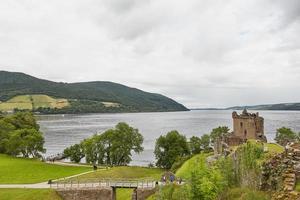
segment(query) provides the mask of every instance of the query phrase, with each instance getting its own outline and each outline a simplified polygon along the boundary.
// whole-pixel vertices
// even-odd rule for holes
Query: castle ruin
[[[264,134],[264,118],[260,116],[258,112],[256,113],[249,113],[245,108],[241,114],[238,114],[235,110],[232,114],[233,124],[233,130],[230,134],[218,139],[216,143],[214,145],[215,153],[219,154],[223,152],[224,148],[226,149],[229,146],[235,146],[241,144],[245,142],[249,139],[259,140],[264,142],[268,142]]]

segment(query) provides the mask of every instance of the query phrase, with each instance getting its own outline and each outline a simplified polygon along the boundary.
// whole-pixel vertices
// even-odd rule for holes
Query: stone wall
[[[272,199],[275,200],[300,200],[300,193],[294,190],[298,178],[299,181],[300,173],[300,168],[299,170],[300,162],[300,150],[291,146],[283,153],[279,154],[262,164],[262,171],[261,184],[260,189],[265,191],[276,191],[275,193],[273,192]]]
[[[71,189],[58,189],[57,191],[60,196],[65,200],[102,200],[112,200],[112,188],[108,187],[110,188],[89,188]]]
[[[150,196],[156,192],[156,188],[148,188],[150,189],[145,188],[143,189],[138,189],[136,190],[137,194],[137,199],[133,199],[135,198],[133,196],[132,200],[145,200]],[[134,196],[134,191],[133,194]]]

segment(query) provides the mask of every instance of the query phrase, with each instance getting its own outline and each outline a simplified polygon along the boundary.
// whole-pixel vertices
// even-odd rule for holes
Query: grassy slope
[[[55,179],[69,176],[92,170],[90,169],[92,168],[84,167],[62,166],[50,164],[47,164],[37,160],[11,157],[6,155],[0,154],[0,184],[7,184],[30,183],[36,183],[46,181],[50,179]]]
[[[14,108],[21,109],[26,109],[30,110],[39,108],[39,107],[43,107],[48,108],[46,107],[55,108],[62,108],[68,106],[69,104],[68,100],[64,99],[56,99],[46,95],[20,95],[12,98],[5,102],[0,103],[0,110],[3,111],[8,111],[16,109]]]
[[[49,189],[0,189],[0,200],[44,200],[61,200],[60,196],[53,190]]]
[[[109,179],[152,179],[159,180],[163,171],[162,169],[153,168],[139,167],[133,167],[124,166],[120,167],[116,167],[110,168],[106,170],[99,170],[95,172],[76,177],[76,180],[85,180],[98,178]]]
[[[177,170],[176,175],[178,177],[180,177],[184,179],[190,179],[191,177],[191,172],[194,170],[195,164],[196,163],[201,159],[205,159],[209,154],[199,154],[194,156],[188,160]]]

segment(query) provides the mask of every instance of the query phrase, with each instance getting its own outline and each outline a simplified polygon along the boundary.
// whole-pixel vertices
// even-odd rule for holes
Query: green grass
[[[151,179],[160,180],[163,171],[162,169],[154,168],[138,167],[123,166],[119,167],[114,167],[102,170],[99,170],[95,172],[79,176],[73,179],[80,180],[85,180],[98,178],[101,179]]]
[[[69,176],[85,172],[92,169],[87,167],[67,166],[62,166],[51,164],[44,163],[38,160],[21,158],[16,158],[1,154],[0,155],[0,184],[12,184],[31,183],[35,183],[42,182],[46,181],[50,179],[55,179]]]
[[[284,152],[284,147],[278,144],[274,143],[265,143],[265,145],[270,153],[274,154],[276,153],[280,153]]]
[[[132,200],[132,197],[133,189],[128,189],[120,188],[122,189],[117,189],[117,199],[120,200]]]
[[[14,97],[5,102],[0,102],[0,111],[10,111],[16,109],[14,108],[32,110],[33,108],[36,109],[40,107],[43,107],[48,108],[46,107],[55,108],[62,108],[68,106],[69,106],[69,104],[68,100],[64,99],[56,99],[51,97],[47,95],[21,95]]]
[[[251,190],[247,188],[232,188],[227,191],[221,196],[220,200],[271,200],[270,195],[264,192],[260,191]]]
[[[53,190],[49,189],[0,189],[0,200],[61,200],[60,196]]]
[[[197,162],[201,159],[205,159],[209,154],[199,154],[194,156],[188,160],[177,170],[176,175],[178,177],[180,177],[184,179],[190,179],[191,177],[191,173],[194,169]]]

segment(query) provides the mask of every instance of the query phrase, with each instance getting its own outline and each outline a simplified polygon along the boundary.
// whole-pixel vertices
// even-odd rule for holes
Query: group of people
[[[168,181],[168,179],[169,177],[169,180],[171,183],[177,182],[175,183],[180,184],[182,183],[182,179],[181,177],[177,177],[177,180],[175,176],[175,175],[171,173],[169,176],[167,176],[165,173],[162,177],[161,183],[162,182],[164,184],[166,184]]]

